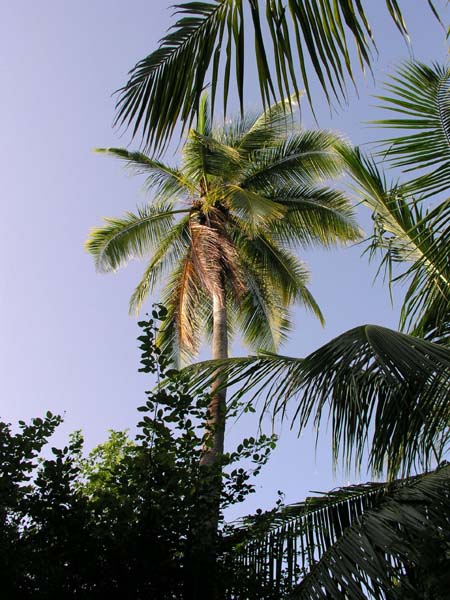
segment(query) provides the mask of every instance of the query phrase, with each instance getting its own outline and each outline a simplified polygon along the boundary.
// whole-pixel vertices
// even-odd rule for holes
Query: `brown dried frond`
[[[211,295],[222,292],[227,288],[231,289],[233,295],[237,298],[241,298],[246,289],[240,266],[239,255],[233,243],[230,239],[225,226],[224,217],[219,209],[215,208],[210,210],[205,218],[205,224],[195,221],[191,221],[190,226],[192,253],[192,261],[200,282]]]

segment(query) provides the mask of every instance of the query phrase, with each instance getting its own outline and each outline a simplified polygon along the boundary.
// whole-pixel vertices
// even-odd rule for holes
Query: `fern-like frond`
[[[226,110],[230,87],[236,88],[242,112],[246,61],[249,54],[246,42],[249,28],[253,34],[253,53],[255,57],[261,97],[265,105],[292,95],[303,86],[311,103],[312,79],[316,79],[329,102],[334,98],[340,100],[347,96],[346,83],[353,80],[354,60],[348,48],[351,39],[356,45],[357,61],[362,68],[370,67],[375,41],[361,0],[291,0],[287,3],[251,0],[211,0],[200,2],[184,2],[174,6],[178,19],[161,41],[159,48],[142,60],[131,70],[128,82],[119,90],[116,123],[131,128],[133,136],[140,134],[146,146],[159,149],[165,146],[177,123],[181,121],[183,127],[190,127],[198,113],[201,94],[209,76],[213,108],[216,102],[219,81],[223,82],[222,102]],[[387,11],[403,36],[408,37],[400,7],[396,0],[385,0]],[[431,0],[420,0],[427,6],[432,6]]]
[[[416,61],[403,64],[385,85],[387,95],[379,96],[382,108],[394,113],[393,117],[375,121],[375,125],[398,130],[406,130],[403,134],[383,140],[383,150],[379,153],[394,165],[402,167],[406,173],[414,173],[414,178],[407,183],[408,193],[418,193],[422,196],[448,191],[450,187],[450,70],[447,64],[441,65],[436,63],[430,66]]]
[[[187,252],[190,243],[189,232],[189,216],[185,216],[177,223],[173,226],[167,236],[161,242],[155,253],[153,255],[145,270],[142,278],[135,289],[130,300],[130,314],[138,314],[143,304],[149,293],[151,293],[159,281],[163,279],[167,272],[175,268],[177,264]]]
[[[189,210],[173,210],[171,206],[160,205],[156,206],[149,205],[139,208],[137,214],[128,212],[123,218],[105,218],[105,226],[92,229],[85,244],[87,251],[93,255],[97,269],[101,271],[109,271],[117,269],[133,258],[143,258],[158,247],[159,243],[168,235],[175,222],[175,216],[189,212]]]
[[[264,396],[264,409],[289,419],[300,432],[312,421],[318,426],[326,415],[331,424],[334,458],[342,456],[348,465],[360,466],[363,454],[368,446],[370,465],[376,474],[387,469],[391,477],[400,472],[407,473],[417,466],[426,466],[440,460],[450,441],[450,350],[446,347],[375,325],[364,325],[345,332],[303,359],[274,356],[232,359],[224,365],[230,384],[239,383],[239,394],[250,393],[249,401]],[[218,365],[205,362],[192,367],[191,382],[194,387],[207,386],[212,372]]]
[[[342,173],[342,160],[336,149],[342,144],[342,140],[335,134],[322,130],[304,130],[287,138],[284,142],[274,147],[269,147],[263,152],[254,154],[240,186],[252,189],[256,187],[260,189],[282,186],[305,186],[319,183],[326,179],[335,178]]]
[[[258,516],[249,517],[237,523],[235,531],[226,541],[229,550],[228,559],[236,575],[237,585],[250,598],[284,597],[301,600],[384,600],[388,598],[401,598],[406,591],[419,594],[426,590],[443,599],[450,579],[448,571],[449,559],[445,552],[450,534],[450,467],[446,465],[433,472],[407,479],[386,483],[368,483],[341,488]],[[435,580],[426,580],[431,570]]]
[[[338,190],[312,186],[290,186],[273,189],[270,194],[270,198],[284,207],[286,211],[282,220],[273,220],[268,227],[273,237],[290,246],[299,246],[306,247],[319,243],[327,248],[339,243],[358,242],[362,237],[362,232],[355,219],[355,211],[346,194]]]
[[[127,168],[137,175],[143,175],[145,178],[145,187],[147,191],[153,191],[157,197],[167,201],[172,201],[178,198],[189,196],[196,191],[195,184],[184,173],[177,169],[168,166],[161,162],[151,158],[140,152],[131,152],[122,148],[97,148],[95,152],[108,155],[119,159],[125,161]]]

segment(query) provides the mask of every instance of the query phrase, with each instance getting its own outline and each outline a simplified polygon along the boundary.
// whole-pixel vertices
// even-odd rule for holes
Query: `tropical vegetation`
[[[51,447],[50,439],[61,422],[61,418],[52,414],[13,426],[0,422],[0,569],[3,597],[12,600],[102,599],[110,598],[178,600],[203,597],[220,582],[220,589],[231,586],[232,566],[222,560],[214,571],[201,571],[198,559],[202,552],[201,535],[209,500],[208,489],[213,472],[199,466],[204,439],[203,426],[208,400],[204,394],[190,395],[188,381],[168,367],[171,359],[155,346],[156,325],[166,311],[161,307],[154,307],[155,317],[142,322],[139,342],[142,349],[141,371],[145,374],[153,373],[169,387],[148,392],[145,403],[138,408],[140,416],[134,440],[126,432],[112,431],[107,440],[85,456],[82,432],[74,432],[65,448]],[[241,501],[255,489],[253,478],[265,464],[276,442],[275,437],[262,435],[257,438],[244,438],[237,449],[222,457],[223,481],[220,502],[220,520],[226,507]]]
[[[391,186],[374,161],[355,150],[343,148],[343,156],[359,198],[373,210],[374,230],[367,247],[372,257],[381,251],[381,266],[391,285],[399,281],[408,283],[400,319],[401,333],[375,325],[363,325],[344,333],[303,359],[271,355],[229,360],[225,366],[229,382],[238,385],[238,395],[251,394],[247,402],[263,394],[266,408],[281,416],[296,402],[292,424],[301,430],[313,421],[318,428],[326,419],[331,422],[334,455],[359,468],[365,451],[369,451],[369,465],[376,474],[387,473],[391,481],[341,489],[269,515],[261,529],[249,520],[242,529],[243,545],[235,548],[237,557],[251,564],[260,590],[254,597],[265,597],[261,591],[269,583],[279,589],[286,577],[291,583],[289,598],[341,598],[345,591],[345,598],[446,598],[449,587],[449,506],[450,474],[446,460],[450,447],[450,354],[448,343],[450,285],[449,236],[449,202],[442,193],[446,188],[446,164],[450,155],[448,138],[449,110],[447,84],[448,68],[411,62],[401,67],[388,87],[392,94],[381,99],[400,114],[376,124],[413,130],[388,139],[380,153],[413,173],[413,177]],[[202,387],[209,380],[210,364],[195,365],[193,384]],[[424,199],[434,204],[424,211]]]
[[[175,5],[175,14],[179,17],[162,39],[158,48],[135,65],[127,82],[118,92],[116,124],[131,128],[133,137],[139,133],[145,146],[154,150],[164,148],[180,120],[183,127],[190,127],[198,113],[202,89],[209,84],[214,106],[218,92],[222,91],[223,108],[226,113],[229,91],[235,89],[243,112],[247,66],[255,61],[262,102],[267,105],[305,89],[312,107],[312,80],[318,81],[327,102],[338,103],[349,97],[349,87],[356,86],[355,65],[359,64],[363,70],[370,69],[377,49],[375,37],[368,17],[371,0],[237,0],[210,0],[206,2],[183,2]],[[402,36],[408,41],[408,33],[402,9],[410,3],[385,0],[386,16],[391,18]],[[419,4],[426,5],[440,22],[440,17],[433,0],[418,0]],[[253,34],[252,46],[247,46],[249,34]]]
[[[156,51],[135,66],[126,86],[119,91],[117,122],[141,134],[146,153],[114,148],[105,150],[144,176],[155,197],[142,208],[92,231],[87,246],[100,270],[116,270],[134,256],[151,259],[130,301],[135,311],[168,273],[163,303],[141,324],[142,371],[155,375],[159,385],[147,398],[134,442],[118,431],[85,459],[79,432],[64,449],[51,448],[52,456],[39,456],[61,419],[49,413],[13,433],[8,423],[0,423],[0,553],[3,591],[11,598],[87,597],[256,599],[445,600],[450,588],[450,468],[447,462],[450,438],[450,258],[449,254],[450,114],[449,66],[405,62],[387,84],[380,101],[393,117],[375,122],[396,132],[381,142],[374,160],[329,132],[297,130],[286,135],[293,122],[288,109],[299,100],[300,79],[311,103],[311,74],[317,78],[329,103],[347,98],[347,85],[353,81],[355,57],[348,47],[352,37],[360,63],[369,68],[374,40],[363,0],[212,1],[177,4],[179,19]],[[356,240],[359,234],[347,196],[323,183],[346,169],[355,197],[372,210],[374,227],[366,249],[372,259],[381,255],[380,270],[391,286],[401,281],[406,287],[398,331],[367,324],[347,331],[303,359],[273,354],[289,329],[289,305],[299,300],[322,319],[321,311],[307,287],[307,270],[293,253],[294,248]],[[247,438],[232,452],[224,453],[225,416],[238,410],[253,410],[254,398],[262,396],[264,410],[285,419],[288,405],[295,408],[292,423],[300,431],[313,422],[318,431],[328,417],[335,459],[359,468],[366,451],[372,472],[388,481],[354,485],[238,520],[232,527],[223,525],[223,510],[255,490],[250,478],[264,466],[275,443],[275,437]],[[245,25],[253,25],[258,76],[263,104],[282,100],[259,116],[245,117],[215,130],[211,121],[221,80],[225,110],[234,71],[242,114],[244,105]],[[163,150],[179,120],[189,131],[180,168],[168,166],[148,153]],[[213,338],[213,360],[179,371],[171,367],[175,354],[195,355],[204,334]],[[256,357],[228,359],[228,344],[235,330],[259,353]],[[408,35],[398,0],[385,0],[386,9],[404,37]],[[403,169],[401,182],[389,182],[379,163]],[[202,92],[208,73],[211,78],[211,108]],[[226,404],[226,389],[233,384],[238,388]],[[155,344],[155,320],[163,323]],[[432,0],[426,0],[431,11],[440,19]],[[211,547],[211,510],[215,540]]]
[[[106,152],[123,160],[135,171],[146,176],[145,189],[154,191],[154,196],[137,214],[129,213],[123,219],[108,219],[103,227],[92,230],[86,245],[100,270],[115,270],[135,256],[149,259],[143,277],[132,296],[130,310],[138,310],[149,292],[161,281],[166,281],[160,299],[169,312],[159,334],[160,347],[193,356],[205,334],[211,338],[213,359],[228,358],[229,340],[235,330],[241,332],[243,340],[254,349],[276,350],[290,328],[289,307],[293,302],[302,303],[323,322],[322,314],[307,286],[309,276],[305,265],[292,253],[292,249],[314,245],[329,246],[358,239],[360,234],[354,219],[351,205],[343,193],[326,186],[324,181],[342,173],[343,161],[337,149],[343,143],[338,136],[326,131],[310,131],[296,127],[293,119],[286,111],[285,100],[259,115],[246,116],[217,130],[210,125],[207,99],[204,95],[196,129],[191,129],[183,149],[180,169],[170,167],[141,153],[109,148]],[[204,462],[213,462],[223,451],[225,420],[225,389],[216,373],[210,409],[211,448],[205,450]]]

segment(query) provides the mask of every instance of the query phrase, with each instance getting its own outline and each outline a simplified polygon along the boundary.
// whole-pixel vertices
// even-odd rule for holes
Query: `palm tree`
[[[189,128],[198,112],[201,94],[209,76],[213,98],[215,97],[219,79],[223,78],[223,102],[226,107],[232,77],[235,72],[234,88],[238,91],[242,113],[243,105],[246,57],[251,54],[246,47],[249,20],[253,33],[257,68],[261,97],[266,106],[299,90],[299,80],[305,89],[311,104],[311,79],[316,78],[330,104],[334,100],[338,102],[347,97],[347,82],[354,84],[354,55],[363,68],[371,66],[375,41],[364,7],[374,2],[357,0],[290,0],[286,3],[279,0],[210,0],[206,2],[183,2],[175,6],[176,12],[180,17],[161,41],[159,48],[138,63],[131,71],[127,84],[119,90],[116,123],[131,128],[134,137],[139,131],[147,148],[164,146],[179,120]],[[397,0],[385,0],[386,10],[405,39],[408,35],[401,8]],[[420,0],[428,6],[439,21],[439,15],[431,0]],[[357,48],[355,55],[349,49],[351,40]],[[267,58],[271,52],[274,60]]]
[[[259,589],[279,590],[284,583],[287,597],[313,600],[318,598],[360,600],[431,598],[442,600],[448,596],[449,576],[448,541],[450,537],[450,470],[444,459],[450,448],[450,259],[450,213],[448,199],[442,200],[442,192],[448,188],[450,105],[448,101],[448,69],[409,63],[393,78],[392,95],[383,97],[383,104],[401,112],[398,117],[377,123],[411,130],[388,140],[381,154],[414,175],[403,184],[389,185],[375,163],[355,151],[343,147],[342,155],[359,197],[373,210],[374,232],[370,240],[369,253],[382,252],[381,270],[384,266],[391,284],[398,280],[408,284],[399,325],[409,334],[374,325],[364,325],[344,333],[303,359],[273,356],[233,359],[222,365],[230,384],[239,384],[239,394],[251,393],[249,402],[264,394],[266,407],[283,416],[288,402],[298,401],[292,423],[301,430],[312,420],[318,427],[327,413],[331,421],[335,459],[341,453],[349,466],[353,459],[358,468],[367,445],[371,467],[377,475],[387,469],[390,480],[385,484],[367,484],[334,491],[268,515],[262,523],[246,521],[230,552],[237,569],[241,563],[252,569]],[[208,380],[212,365],[202,364],[192,367],[193,386],[203,386]],[[432,467],[439,464],[436,470],[411,478],[411,472]],[[434,203],[430,210],[424,210],[419,192]],[[407,476],[404,480],[392,481],[399,472]]]
[[[383,108],[391,109],[392,117],[374,122],[379,126],[403,130],[383,142],[379,155],[396,166],[403,168],[408,179],[400,184],[389,183],[376,164],[356,150],[341,145],[340,151],[357,195],[373,212],[374,229],[369,248],[371,255],[382,252],[381,269],[385,268],[390,284],[398,282],[407,284],[400,320],[401,333],[372,325],[364,325],[342,334],[304,359],[273,357],[238,359],[227,367],[231,380],[240,379],[245,391],[244,375],[251,375],[253,386],[260,382],[260,393],[267,393],[263,379],[270,374],[270,386],[266,402],[282,413],[289,398],[298,397],[300,402],[296,415],[298,425],[303,428],[313,414],[317,423],[327,406],[332,417],[335,454],[340,444],[346,457],[352,456],[359,462],[365,443],[370,440],[370,461],[375,472],[383,471],[387,463],[389,475],[395,476],[400,470],[407,474],[420,459],[425,467],[439,460],[449,441],[450,406],[449,383],[450,350],[450,202],[443,194],[450,186],[450,69],[445,65],[428,66],[411,60],[399,68],[386,86],[387,94],[380,96]],[[210,366],[198,366],[197,386],[202,384]],[[432,204],[428,211],[423,208],[423,199]]]
[[[245,342],[252,347],[274,351],[285,336],[290,326],[288,307],[294,301],[300,302],[322,320],[320,309],[307,287],[308,273],[305,267],[290,251],[294,246],[329,245],[358,239],[359,234],[349,202],[342,193],[323,186],[322,180],[336,176],[342,169],[342,160],[337,150],[342,140],[327,131],[294,130],[294,122],[285,112],[287,100],[277,104],[259,116],[245,117],[216,130],[211,126],[207,101],[204,95],[196,129],[190,131],[183,149],[181,168],[172,168],[141,153],[118,149],[102,150],[121,159],[136,172],[146,176],[146,187],[154,191],[155,197],[135,214],[129,212],[123,219],[107,219],[105,225],[91,231],[86,247],[94,256],[97,268],[102,271],[116,270],[134,256],[150,259],[143,276],[132,296],[129,309],[137,311],[156,283],[167,278],[161,299],[168,312],[158,339],[164,351],[169,347],[185,356],[194,356],[204,335],[211,337],[213,359],[227,359],[229,339],[235,329],[239,329]],[[209,410],[208,443],[202,460],[204,464],[214,464],[223,452],[225,420],[225,388],[220,370],[213,379]]]
[[[450,351],[448,347],[450,323],[450,263],[448,259],[450,243],[450,212],[448,199],[441,202],[425,215],[416,201],[406,202],[402,186],[386,188],[386,182],[376,165],[356,151],[343,148],[342,153],[345,162],[352,175],[358,195],[374,212],[374,231],[369,250],[384,252],[382,262],[394,280],[409,281],[401,316],[401,324],[409,333],[401,333],[376,325],[362,325],[344,333],[303,359],[273,355],[232,359],[222,366],[231,384],[239,383],[239,395],[251,392],[248,402],[264,394],[266,408],[270,407],[276,414],[284,415],[287,404],[295,398],[298,403],[292,424],[302,429],[312,420],[318,425],[327,410],[331,419],[334,453],[336,457],[341,450],[348,463],[353,459],[358,466],[368,443],[370,451],[369,460],[375,473],[380,474],[386,467],[391,478],[401,472],[406,474],[419,465],[424,468],[440,461],[450,442]],[[201,363],[192,367],[192,385],[200,387],[207,384],[215,365]],[[405,266],[400,275],[393,272],[390,264]]]

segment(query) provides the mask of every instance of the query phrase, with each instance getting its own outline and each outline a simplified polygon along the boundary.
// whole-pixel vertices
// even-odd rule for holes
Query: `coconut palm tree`
[[[169,346],[186,357],[195,355],[204,336],[212,338],[212,355],[214,359],[227,359],[229,339],[235,329],[240,331],[245,342],[252,347],[275,351],[290,327],[288,307],[293,302],[300,302],[322,320],[320,309],[307,287],[308,273],[304,265],[291,252],[292,247],[316,244],[326,246],[357,239],[359,234],[349,202],[342,193],[324,186],[323,179],[337,176],[342,171],[342,161],[337,150],[342,141],[330,132],[297,129],[285,110],[287,101],[280,102],[259,116],[242,118],[217,130],[210,125],[207,99],[204,95],[196,129],[191,130],[183,148],[181,168],[172,168],[141,153],[118,149],[102,150],[121,159],[136,172],[146,176],[145,185],[154,192],[154,198],[134,214],[129,212],[123,219],[107,219],[104,226],[92,230],[86,245],[100,271],[113,271],[135,256],[150,259],[143,276],[131,298],[130,310],[137,311],[157,282],[167,280],[160,298],[169,312],[160,333],[159,342],[165,351]],[[209,412],[210,448],[205,449],[204,464],[214,463],[223,451],[225,419],[225,391],[220,373],[215,375]]]
[[[450,201],[442,193],[448,189],[449,137],[448,69],[409,63],[395,77],[390,96],[383,97],[384,104],[407,114],[378,123],[411,130],[388,140],[382,154],[413,174],[402,184],[389,184],[377,165],[357,150],[340,148],[358,196],[373,212],[374,228],[369,247],[371,255],[382,252],[381,269],[385,268],[390,284],[399,281],[407,284],[400,322],[403,333],[375,325],[364,325],[347,331],[303,359],[271,355],[232,359],[221,365],[230,384],[236,384],[249,403],[262,396],[265,408],[284,416],[288,404],[296,403],[292,424],[301,430],[312,421],[318,426],[326,419],[332,424],[334,456],[358,467],[368,446],[369,463],[376,475],[386,471],[391,479],[385,483],[371,483],[338,490],[243,522],[231,543],[230,558],[236,568],[239,583],[250,598],[334,599],[369,600],[432,598],[442,600],[448,597],[450,565],[448,550],[450,535],[450,471],[445,459],[450,449]],[[193,387],[205,385],[218,363],[194,365],[190,374]],[[242,564],[252,579],[239,579]],[[423,207],[423,197],[433,204],[426,211]],[[392,480],[399,473],[407,477],[399,481]],[[422,475],[411,477],[417,470],[426,470]]]
[[[374,162],[363,157],[358,150],[343,149],[342,155],[352,175],[359,198],[374,211],[374,232],[369,247],[371,252],[382,250],[382,262],[394,279],[409,283],[401,315],[401,324],[410,334],[397,332],[377,325],[362,325],[344,333],[303,359],[272,355],[232,359],[223,365],[230,383],[239,383],[239,395],[250,393],[249,402],[260,396],[265,398],[264,407],[284,416],[287,403],[298,402],[292,423],[301,430],[313,420],[318,425],[327,411],[331,421],[335,457],[341,450],[348,463],[352,460],[359,466],[364,451],[369,445],[369,462],[378,475],[386,469],[392,478],[399,473],[407,474],[415,467],[427,468],[441,459],[450,444],[450,355],[448,334],[450,327],[450,206],[448,200],[441,201],[425,215],[416,201],[407,202],[401,185],[390,188]],[[191,368],[198,375],[190,378],[194,386],[207,385],[213,364],[201,363]],[[392,271],[391,264],[404,267],[399,274]]]
[[[418,62],[409,62],[401,66],[386,86],[388,92],[381,97],[383,107],[391,109],[392,118],[376,121],[377,126],[403,130],[399,135],[392,135],[382,144],[381,157],[404,169],[407,180],[400,184],[389,183],[375,162],[356,151],[342,145],[340,151],[357,195],[373,212],[374,229],[369,248],[371,254],[382,252],[381,269],[385,268],[390,283],[400,282],[407,285],[400,320],[401,333],[374,325],[364,325],[342,334],[304,359],[271,356],[262,358],[240,359],[228,365],[227,372],[232,381],[241,380],[241,392],[253,388],[266,395],[266,403],[281,413],[291,397],[299,399],[295,421],[302,429],[313,416],[318,423],[324,410],[329,409],[333,424],[334,449],[336,454],[340,444],[347,459],[353,456],[359,464],[366,442],[370,447],[370,463],[377,474],[387,466],[391,477],[400,472],[409,473],[419,460],[425,467],[440,460],[450,441],[450,350],[450,202],[444,194],[450,188],[450,69],[445,65],[428,66]],[[200,365],[195,385],[202,385],[209,377],[210,365]],[[422,207],[424,198],[432,205],[426,210]],[[249,386],[244,383],[247,376],[252,377]]]
[[[370,68],[375,41],[365,8],[374,2],[369,0],[290,0],[286,3],[279,0],[212,0],[205,2],[185,2],[175,5],[175,14],[180,17],[162,39],[159,48],[138,63],[131,71],[127,84],[119,90],[116,123],[131,128],[134,137],[139,131],[147,147],[163,147],[180,119],[185,127],[192,124],[198,111],[201,94],[209,76],[213,98],[215,97],[219,80],[223,80],[223,102],[226,108],[230,86],[237,89],[242,113],[244,92],[244,70],[251,54],[246,47],[249,28],[252,32],[261,97],[266,106],[299,90],[299,81],[311,101],[311,81],[316,78],[329,103],[347,98],[347,82],[354,84],[354,63],[356,55],[363,68]],[[385,0],[386,11],[406,40],[408,35],[400,4],[397,0]],[[432,0],[419,0],[426,6],[440,19]],[[357,46],[355,54],[349,49],[351,41]]]

